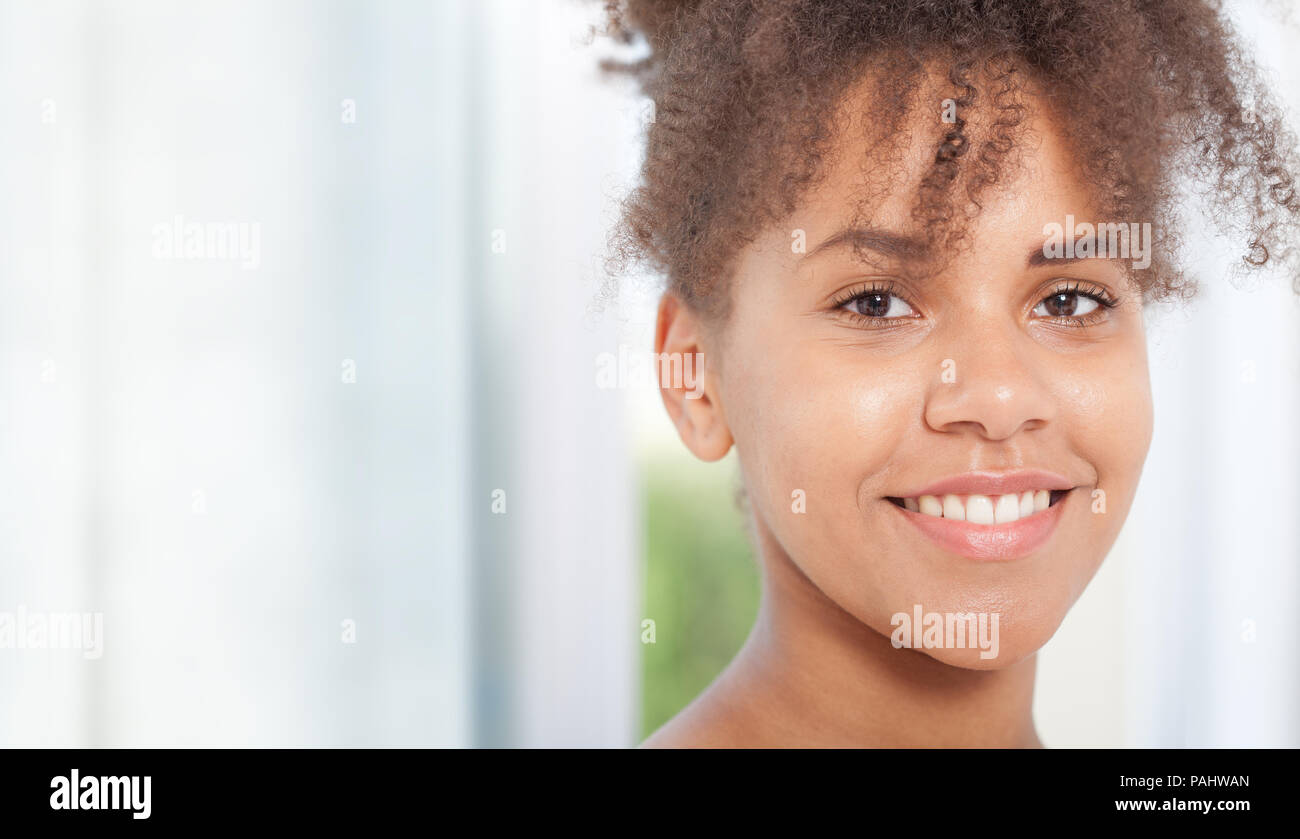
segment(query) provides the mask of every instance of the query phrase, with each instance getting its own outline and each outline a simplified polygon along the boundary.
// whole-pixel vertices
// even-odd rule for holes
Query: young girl
[[[1040,746],[1031,713],[1036,651],[1050,638],[1107,555],[1130,508],[1150,441],[1152,414],[1143,322],[1143,305],[1194,291],[1179,264],[1175,215],[1192,189],[1241,246],[1243,271],[1279,266],[1296,277],[1295,142],[1213,2],[1200,0],[606,0],[613,31],[626,41],[644,35],[652,54],[620,69],[636,74],[655,106],[640,185],[627,202],[617,239],[620,257],[645,261],[668,278],[656,328],[656,353],[705,358],[703,385],[664,379],[663,400],[685,446],[707,461],[737,449],[763,579],[759,616],[741,652],[704,694],[649,739],[652,746]]]

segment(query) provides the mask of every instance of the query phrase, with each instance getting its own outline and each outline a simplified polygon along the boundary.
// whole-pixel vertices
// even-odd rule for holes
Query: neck
[[[893,648],[888,636],[880,634],[834,603],[798,569],[781,547],[760,525],[759,540],[763,566],[763,592],[756,624],[724,682],[739,690],[753,717],[752,722],[766,737],[795,745],[962,747],[1041,747],[1032,720],[1035,656],[997,670],[970,670],[947,665],[917,650]]]

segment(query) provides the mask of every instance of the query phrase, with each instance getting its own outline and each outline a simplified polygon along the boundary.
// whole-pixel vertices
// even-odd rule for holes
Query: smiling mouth
[[[1041,489],[1032,491],[999,495],[987,495],[973,494],[968,495],[948,494],[940,496],[926,495],[905,498],[887,497],[888,501],[903,509],[926,516],[968,522],[972,524],[997,525],[1006,524],[1035,516],[1058,503],[1069,491]]]

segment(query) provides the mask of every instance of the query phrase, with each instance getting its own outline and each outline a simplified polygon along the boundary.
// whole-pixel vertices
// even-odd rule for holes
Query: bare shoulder
[[[745,700],[735,679],[724,675],[684,709],[662,726],[641,744],[641,748],[737,748],[766,747],[771,745],[765,736],[760,713],[754,704]]]
[[[693,706],[684,710],[662,726],[641,744],[641,748],[654,749],[713,748],[730,748],[738,745],[732,732],[725,722],[703,714],[691,713]]]

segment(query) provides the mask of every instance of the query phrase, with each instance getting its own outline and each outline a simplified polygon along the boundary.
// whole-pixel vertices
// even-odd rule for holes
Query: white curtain
[[[597,332],[582,327],[585,263],[600,241],[599,180],[615,149],[596,146],[605,120],[565,28],[579,21],[532,3],[416,2],[0,3],[0,83],[6,98],[0,177],[0,474],[0,614],[102,614],[102,659],[71,649],[0,649],[0,743],[37,745],[624,744],[633,738],[635,637],[631,496],[616,410],[589,385]],[[507,513],[490,510],[496,488],[507,492]]]

